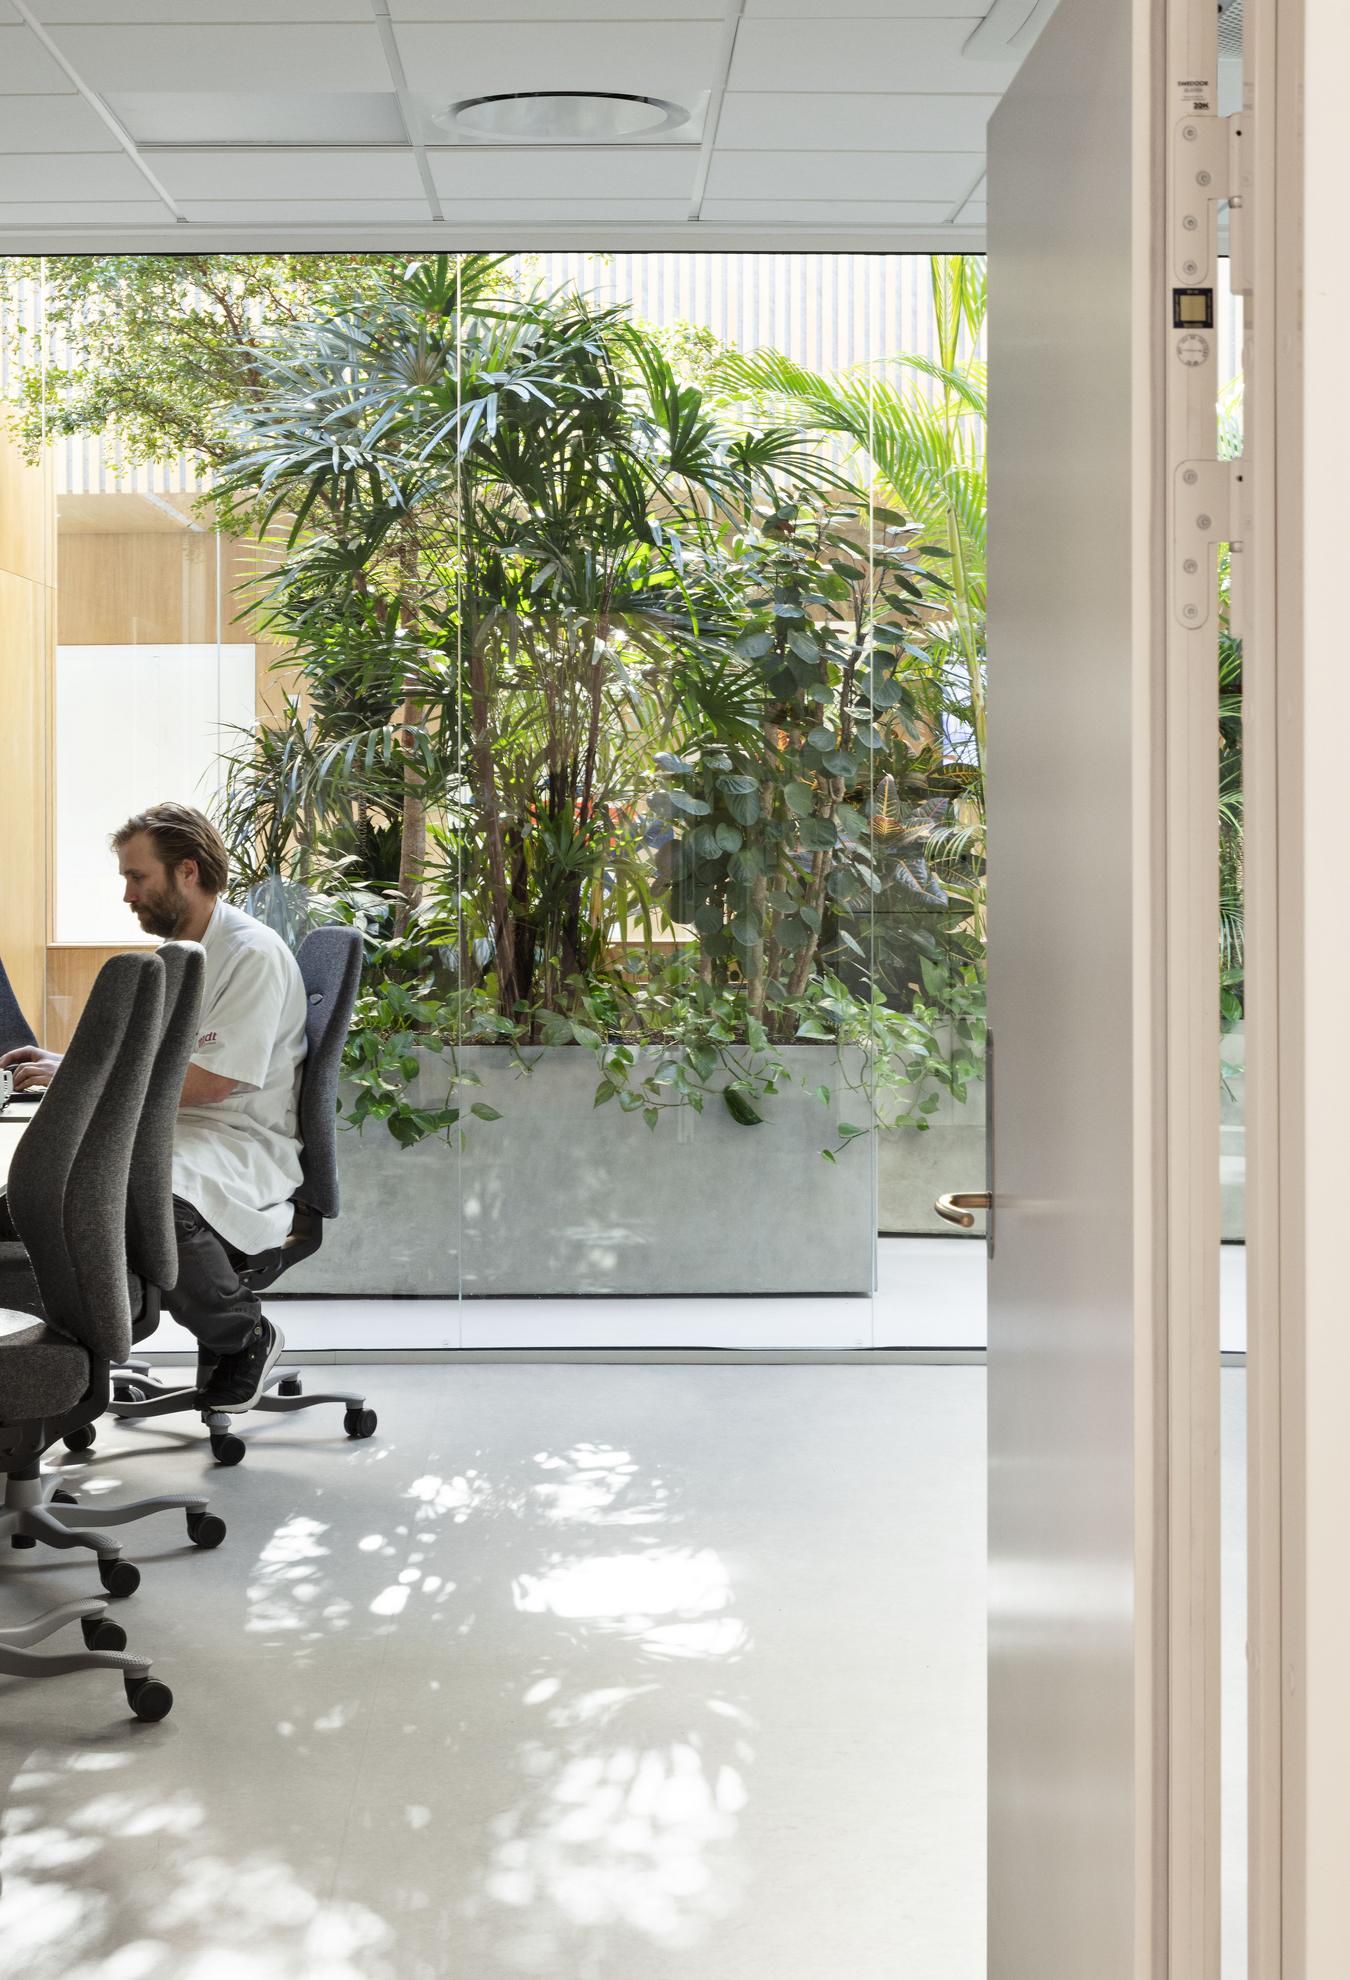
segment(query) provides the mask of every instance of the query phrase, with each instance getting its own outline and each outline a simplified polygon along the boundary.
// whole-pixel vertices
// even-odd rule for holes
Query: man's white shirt
[[[282,1243],[292,1224],[292,1196],[301,1179],[297,1106],[301,1065],[305,1054],[306,997],[296,960],[278,934],[220,898],[201,940],[205,955],[204,985],[198,1038],[189,1063],[236,1084],[222,1102],[180,1108],[174,1137],[173,1188],[230,1244],[250,1255]]]

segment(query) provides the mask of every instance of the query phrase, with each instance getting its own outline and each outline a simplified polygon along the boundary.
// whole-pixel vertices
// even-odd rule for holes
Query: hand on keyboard
[[[13,1074],[13,1090],[16,1098],[34,1097],[49,1084],[61,1062],[61,1055],[36,1046],[23,1046],[4,1054],[0,1059],[0,1072],[9,1071]]]

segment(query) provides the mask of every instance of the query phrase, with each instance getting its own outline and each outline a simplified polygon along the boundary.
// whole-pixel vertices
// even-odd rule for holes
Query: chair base
[[[97,1554],[100,1577],[107,1592],[119,1597],[132,1593],[139,1584],[139,1570],[122,1559],[118,1541],[103,1536],[108,1528],[129,1524],[162,1511],[182,1511],[186,1517],[188,1537],[197,1546],[214,1547],[225,1537],[225,1524],[208,1511],[209,1501],[205,1494],[164,1495],[119,1506],[83,1506],[63,1489],[61,1473],[47,1473],[25,1478],[11,1475],[6,1481],[5,1499],[0,1508],[0,1546],[7,1538],[13,1548],[42,1544],[62,1550],[84,1548]]]
[[[237,1416],[248,1413],[203,1410],[195,1385],[172,1386],[159,1382],[146,1361],[125,1362],[113,1371],[112,1414],[119,1420],[137,1421],[183,1413],[198,1414],[209,1433],[214,1455],[227,1466],[241,1461],[246,1447],[233,1429]],[[374,1411],[367,1409],[364,1395],[348,1392],[303,1393],[298,1370],[275,1367],[268,1375],[264,1392],[252,1407],[259,1412],[284,1414],[321,1405],[341,1405],[344,1409],[344,1427],[349,1437],[360,1440],[373,1435],[378,1422]],[[89,1437],[75,1447],[86,1448]]]
[[[106,1619],[106,1604],[98,1600],[74,1600],[55,1606],[23,1624],[0,1628],[0,1676],[42,1679],[97,1669],[120,1671],[128,1704],[136,1717],[149,1722],[163,1719],[172,1708],[173,1696],[167,1685],[150,1676],[152,1659],[125,1652],[125,1632]],[[32,1648],[78,1621],[85,1639],[84,1649],[45,1654]]]

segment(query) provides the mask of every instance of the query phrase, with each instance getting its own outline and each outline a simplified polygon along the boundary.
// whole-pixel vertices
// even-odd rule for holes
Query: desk
[[[0,1115],[0,1188],[5,1184],[11,1160],[19,1139],[32,1115],[33,1109],[26,1104],[21,1108],[11,1108]]]

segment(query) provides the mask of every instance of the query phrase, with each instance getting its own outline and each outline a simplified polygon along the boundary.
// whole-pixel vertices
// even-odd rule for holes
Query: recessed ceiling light
[[[533,143],[602,143],[651,135],[687,123],[689,112],[674,103],[649,97],[617,93],[550,91],[497,94],[460,101],[435,114],[435,122],[456,132],[497,140]]]

